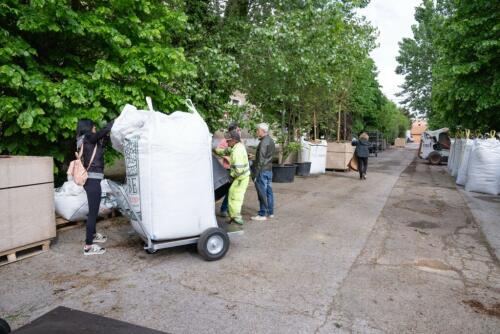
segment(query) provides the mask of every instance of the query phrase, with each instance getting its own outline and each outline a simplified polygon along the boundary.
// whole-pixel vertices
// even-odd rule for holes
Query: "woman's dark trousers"
[[[366,175],[368,161],[368,157],[358,157],[358,169],[360,177],[361,179],[365,173]]]
[[[99,210],[101,199],[101,180],[88,178],[84,186],[87,196],[89,208],[89,211],[86,223],[86,239],[85,241],[86,245],[92,245],[93,243],[94,236],[96,233],[96,222]]]

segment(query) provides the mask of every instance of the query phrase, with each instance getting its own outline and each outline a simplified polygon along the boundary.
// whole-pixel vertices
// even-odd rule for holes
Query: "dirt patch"
[[[442,200],[433,199],[429,201],[421,199],[413,199],[409,200],[402,200],[392,205],[397,208],[409,210],[415,212],[417,212],[432,216],[442,216],[444,212],[448,205]]]
[[[407,226],[415,228],[428,229],[436,228],[440,226],[438,224],[426,221],[415,221],[417,222],[412,222],[407,225]]]
[[[485,306],[484,304],[476,300],[464,300],[463,303],[470,306],[476,313],[486,314],[491,316],[500,317],[500,303],[498,303],[494,304],[490,307]]]
[[[59,287],[63,285],[69,285],[70,288],[80,288],[88,285],[92,285],[99,289],[103,289],[109,286],[112,282],[119,281],[115,278],[104,277],[101,275],[88,276],[77,273],[78,274],[58,274],[52,275],[47,277],[51,284],[55,286]],[[59,293],[64,291],[68,289],[59,288],[53,289]]]
[[[415,262],[415,266],[419,267],[428,268],[436,270],[443,270],[447,271],[454,270],[454,268],[438,260],[428,259],[422,259]]]

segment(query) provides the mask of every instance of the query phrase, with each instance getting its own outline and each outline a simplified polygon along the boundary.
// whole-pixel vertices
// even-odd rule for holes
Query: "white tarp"
[[[477,139],[471,152],[470,156],[466,182],[465,187],[466,191],[471,191],[485,193],[495,195],[499,194],[500,172],[500,142],[495,139],[491,139],[485,140]]]
[[[177,111],[169,115],[153,111],[151,106],[149,111],[138,110],[133,105],[126,105],[121,114],[115,121],[111,133],[111,138],[114,148],[124,153],[127,175],[126,192],[132,208],[140,219],[147,235],[154,240],[162,240],[189,237],[199,235],[208,228],[217,226],[214,209],[215,203],[212,170],[212,160],[211,147],[212,137],[206,124],[199,114],[194,110],[190,113]],[[136,221],[131,222],[138,233],[145,235]]]
[[[55,212],[68,221],[79,221],[86,220],[89,211],[87,197],[86,193],[83,187],[75,184],[71,179],[63,184],[60,188],[55,189],[54,197],[55,205]],[[111,212],[115,205],[111,195],[111,190],[106,180],[101,180],[101,186],[102,196],[99,211],[99,216],[103,217]]]
[[[474,146],[474,141],[470,139],[466,139],[464,146],[462,157],[460,164],[460,166],[458,170],[456,182],[459,185],[465,185],[467,179],[467,175],[469,167],[470,156],[473,148]]]

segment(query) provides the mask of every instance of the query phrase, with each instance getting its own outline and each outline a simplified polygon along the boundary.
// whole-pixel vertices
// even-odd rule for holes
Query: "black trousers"
[[[96,222],[99,210],[101,199],[101,180],[88,178],[84,186],[87,196],[89,208],[89,211],[86,223],[86,239],[85,241],[86,245],[92,245],[94,236],[96,233]]]
[[[358,157],[358,169],[360,177],[361,179],[364,173],[365,174],[366,174],[368,162],[368,157]]]

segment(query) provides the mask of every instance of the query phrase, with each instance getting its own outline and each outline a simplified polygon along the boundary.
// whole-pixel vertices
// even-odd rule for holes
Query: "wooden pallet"
[[[30,244],[0,253],[0,266],[1,266],[21,260],[27,258],[49,251],[50,240],[45,240],[39,242]]]
[[[84,226],[86,222],[82,221],[78,221],[74,222],[75,221],[69,221],[61,217],[57,217],[59,218],[56,218],[56,228],[58,232],[59,232],[71,229],[78,227]]]

